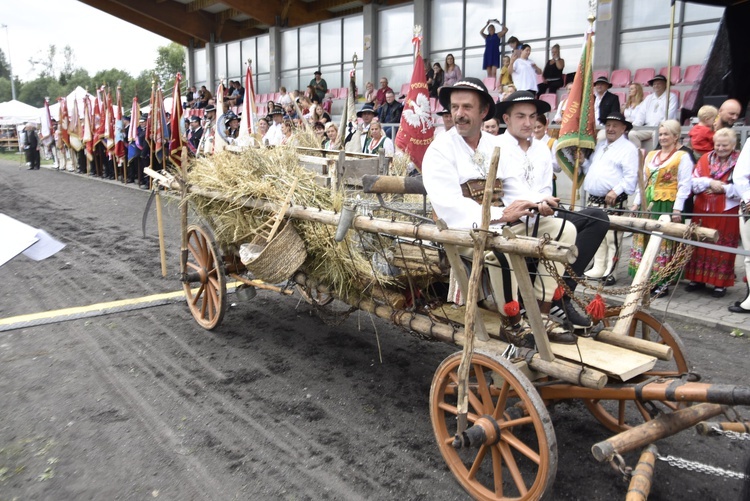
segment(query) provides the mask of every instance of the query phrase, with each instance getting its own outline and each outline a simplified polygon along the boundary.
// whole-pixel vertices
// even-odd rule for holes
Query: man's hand
[[[613,190],[610,190],[605,196],[605,204],[608,206],[614,206],[616,200],[618,196]]]
[[[561,198],[549,196],[542,199],[542,202],[546,202],[551,208],[556,209],[558,208],[560,199]]]
[[[503,223],[509,223],[517,221],[522,217],[527,216],[532,216],[534,213],[534,209],[538,209],[538,204],[530,201],[520,200],[516,200],[504,209],[502,219],[490,221],[492,224]]]

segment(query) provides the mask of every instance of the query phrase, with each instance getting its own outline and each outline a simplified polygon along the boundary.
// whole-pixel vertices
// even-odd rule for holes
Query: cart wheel
[[[658,361],[652,370],[644,373],[643,377],[676,377],[689,372],[689,365],[685,353],[685,348],[677,333],[666,323],[662,323],[652,315],[640,310],[635,313],[628,335],[667,345],[673,349],[673,361]],[[594,417],[607,428],[616,433],[629,429],[633,426],[652,419],[652,412],[659,411],[670,413],[686,405],[673,402],[650,402],[654,407],[650,411],[643,403],[632,400],[613,400],[583,399],[584,404]],[[612,326],[619,315],[619,309],[610,314],[602,321],[607,326]]]
[[[222,321],[226,308],[226,282],[224,264],[215,241],[210,232],[204,228],[196,225],[190,225],[187,229],[188,253],[186,266],[187,278],[183,285],[188,305],[193,316],[200,326],[208,330],[216,328]]]
[[[557,467],[557,444],[551,420],[542,400],[534,387],[524,374],[509,362],[498,361],[486,355],[474,353],[469,383],[470,392],[468,422],[476,426],[478,420],[489,423],[491,428],[500,431],[496,440],[487,440],[477,448],[453,448],[453,442],[457,427],[457,373],[461,358],[460,352],[448,357],[440,364],[433,379],[430,396],[430,412],[434,433],[444,459],[460,484],[477,500],[539,499],[554,481]]]

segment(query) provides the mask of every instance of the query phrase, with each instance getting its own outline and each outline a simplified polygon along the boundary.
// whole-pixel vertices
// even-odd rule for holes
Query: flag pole
[[[578,184],[581,152],[580,143],[576,148],[576,156],[573,176],[572,181],[572,189],[570,206],[570,210],[575,210],[577,194],[579,188]],[[590,2],[590,8],[587,20],[589,21],[589,32],[593,35],[593,26],[596,19],[595,8],[596,10],[596,2]],[[592,69],[589,67],[583,67],[584,73]],[[583,74],[583,82],[587,81],[588,75]],[[594,136],[596,136],[596,131],[594,131]]]
[[[666,95],[665,120],[669,119],[669,113],[671,86],[672,59],[673,57],[673,42],[676,1],[672,0],[671,3],[671,16],[670,23],[669,46],[668,63],[667,70]]]

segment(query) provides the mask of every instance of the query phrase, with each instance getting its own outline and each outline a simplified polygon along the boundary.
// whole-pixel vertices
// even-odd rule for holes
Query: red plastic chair
[[[686,68],[682,83],[688,85],[692,85],[701,80],[702,76],[703,69],[702,65],[691,65]]]
[[[649,86],[648,81],[654,78],[655,74],[655,70],[652,68],[641,68],[636,70],[633,80],[634,83],[638,83],[645,86]]]
[[[497,79],[493,77],[485,77],[484,79],[483,77],[483,82],[487,88],[489,92],[495,91],[496,89]]]
[[[609,79],[609,71],[607,70],[596,70],[594,71],[593,72],[593,80],[595,81],[600,77],[604,77]]]
[[[628,87],[631,82],[631,71],[628,69],[617,69],[612,72],[610,83],[612,83],[613,87]]]
[[[624,105],[627,99],[627,96],[625,92],[613,92],[613,94],[617,96],[619,100],[621,108]]]
[[[544,93],[539,96],[539,99],[550,104],[552,110],[555,110],[557,106],[557,95],[553,93]]]
[[[331,88],[330,91],[332,99],[338,99],[339,95],[339,89],[337,88]]]
[[[671,69],[671,85],[675,85],[681,81],[681,66],[673,66]],[[667,77],[667,72],[668,70],[666,66],[660,69],[659,74]]]

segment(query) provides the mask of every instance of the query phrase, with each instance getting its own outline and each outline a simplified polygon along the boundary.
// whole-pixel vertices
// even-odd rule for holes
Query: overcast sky
[[[44,58],[51,43],[57,46],[59,64],[63,63],[62,50],[68,44],[73,50],[75,66],[86,69],[91,76],[101,70],[116,68],[126,71],[135,77],[143,70],[153,68],[158,46],[170,43],[166,39],[75,0],[0,0],[0,24],[7,25],[7,29],[0,27],[0,48],[8,57],[9,47],[13,73],[23,81],[33,80],[38,76],[28,61],[32,58]]]

